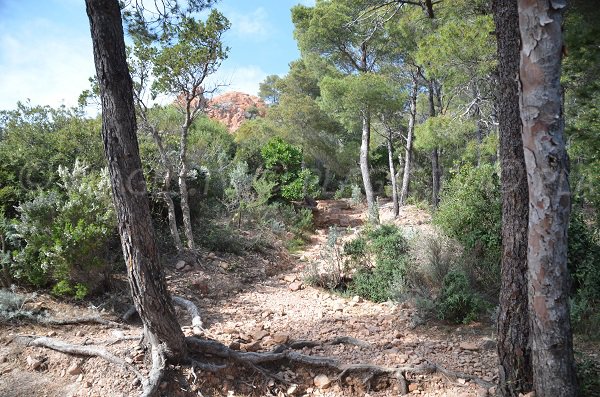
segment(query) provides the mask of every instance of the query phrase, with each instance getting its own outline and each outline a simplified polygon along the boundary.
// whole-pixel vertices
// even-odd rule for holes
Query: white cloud
[[[259,67],[258,66],[250,65],[251,66],[235,67],[229,67],[221,68],[219,71],[209,78],[205,87],[209,90],[218,85],[223,87],[219,88],[217,93],[236,91],[244,92],[249,94],[258,95],[259,85],[265,78],[268,74]]]
[[[225,15],[231,21],[231,32],[237,37],[243,39],[256,39],[260,40],[268,38],[271,28],[271,26],[268,20],[268,12],[262,7],[260,7],[248,14],[243,14],[233,10],[224,10]]]
[[[57,106],[63,104],[70,106],[76,105],[80,92],[89,87],[88,78],[95,73],[90,39],[86,37],[70,37],[64,36],[47,21],[39,19],[16,31],[0,33],[0,85],[2,92],[0,99],[0,109],[14,109],[17,101],[24,101],[29,98],[33,104]]]

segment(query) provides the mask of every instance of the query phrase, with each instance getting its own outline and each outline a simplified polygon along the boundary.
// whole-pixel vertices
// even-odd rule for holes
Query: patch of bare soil
[[[344,298],[304,284],[306,268],[319,259],[328,226],[336,225],[355,233],[364,218],[364,208],[351,207],[346,201],[319,201],[317,219],[319,228],[305,249],[291,256],[283,249],[274,249],[268,254],[249,253],[243,256],[204,253],[201,260],[167,264],[167,277],[172,293],[194,302],[200,310],[204,327],[202,337],[220,342],[236,351],[257,352],[273,351],[283,345],[292,346],[297,353],[332,359],[341,364],[371,364],[387,368],[424,368],[434,363],[443,370],[432,373],[406,372],[407,385],[377,375],[368,382],[360,374],[349,372],[340,377],[331,367],[294,364],[266,364],[263,368],[275,376],[269,377],[253,368],[234,363],[227,368],[214,373],[183,366],[171,367],[159,391],[161,396],[322,396],[333,397],[364,396],[379,397],[400,395],[405,385],[411,395],[433,396],[482,397],[493,391],[470,380],[473,376],[492,385],[497,379],[495,345],[493,328],[479,324],[469,326],[415,325],[415,309],[405,304],[368,302],[358,297]],[[20,397],[51,396],[137,396],[141,390],[140,381],[132,372],[98,358],[71,356],[38,347],[27,347],[15,342],[15,335],[47,336],[82,345],[100,345],[147,375],[150,368],[149,359],[135,337],[141,335],[140,325],[134,316],[128,323],[119,319],[127,309],[127,286],[121,281],[122,291],[105,296],[85,305],[60,302],[42,294],[24,306],[54,318],[72,318],[98,315],[115,323],[101,324],[48,325],[26,321],[0,324],[0,396]],[[408,227],[429,228],[429,214],[415,207],[404,207],[398,220],[391,219],[389,204],[382,206],[382,220]],[[187,336],[194,333],[188,313],[180,310],[180,321]]]

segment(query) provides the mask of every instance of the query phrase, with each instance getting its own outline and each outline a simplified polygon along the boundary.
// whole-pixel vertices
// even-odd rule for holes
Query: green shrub
[[[441,227],[444,233],[460,242],[465,247],[461,266],[478,289],[492,299],[496,299],[500,288],[501,222],[501,194],[497,168],[492,165],[485,164],[478,167],[466,166],[450,180],[442,193],[439,209],[434,213],[433,222]]]
[[[449,236],[455,238],[470,250],[481,250],[485,256],[499,258],[501,241],[501,196],[498,171],[493,165],[486,164],[476,167],[464,166],[449,182],[442,192],[440,205],[433,218],[433,222],[438,225]]]
[[[437,315],[439,319],[457,323],[468,323],[477,319],[479,315],[485,307],[485,303],[478,295],[474,293],[468,278],[463,272],[457,271],[450,271],[444,279],[442,293],[436,303],[436,307]]]
[[[58,283],[62,281],[67,283],[79,281],[89,283],[94,287],[103,281],[104,273],[109,267],[107,260],[107,251],[111,241],[115,238],[116,224],[110,192],[107,172],[101,173],[88,173],[87,167],[77,160],[72,170],[59,166],[60,182],[57,191],[40,192],[30,201],[22,204],[18,207],[19,219],[14,225],[18,249],[13,253],[13,262],[11,268],[14,277],[40,287]]]
[[[379,258],[377,265],[373,268],[367,268],[365,267],[359,268],[352,278],[352,282],[349,287],[349,291],[354,295],[358,295],[375,302],[383,302],[394,298],[396,294],[394,286],[398,283],[402,283],[405,267],[405,261],[397,259]]]
[[[350,292],[376,302],[382,302],[393,298],[397,295],[396,291],[399,285],[403,285],[408,257],[408,243],[398,228],[393,225],[382,225],[377,228],[366,231],[365,235],[345,245],[344,251],[350,257],[351,261],[357,268],[348,287]]]
[[[319,194],[320,190],[318,183],[318,177],[311,171],[307,169],[303,169],[303,155],[301,149],[286,142],[281,137],[274,137],[262,148],[261,152],[267,172],[265,174],[268,179],[276,184],[276,190],[279,196],[287,200],[302,200],[304,196],[315,197]]]
[[[576,331],[587,335],[593,338],[600,338],[600,292],[600,245],[597,241],[591,226],[586,223],[582,211],[575,205],[571,216],[568,236],[569,240],[568,263],[573,281],[573,295],[571,299],[571,316],[573,325]]]
[[[596,397],[600,395],[600,365],[597,360],[588,355],[575,351],[576,362],[576,366],[580,397]]]

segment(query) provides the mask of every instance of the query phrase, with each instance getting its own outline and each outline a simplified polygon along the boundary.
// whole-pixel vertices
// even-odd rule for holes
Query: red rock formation
[[[230,132],[236,131],[243,122],[257,116],[264,116],[266,109],[266,105],[259,97],[240,92],[229,92],[218,96],[210,100],[206,108],[206,112],[209,117],[226,125]]]

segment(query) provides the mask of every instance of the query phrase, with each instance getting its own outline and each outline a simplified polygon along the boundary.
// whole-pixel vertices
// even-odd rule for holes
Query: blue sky
[[[0,109],[14,109],[17,101],[30,99],[32,104],[58,106],[62,104],[69,106],[75,105],[80,92],[89,87],[88,78],[94,74],[93,57],[87,17],[85,11],[84,0],[0,0]],[[233,25],[223,40],[230,48],[229,58],[224,62],[213,81],[230,84],[221,91],[235,90],[256,94],[260,82],[269,74],[286,74],[289,63],[300,56],[292,35],[293,29],[290,16],[290,8],[296,4],[314,5],[314,0],[221,0],[216,7],[223,12]]]

